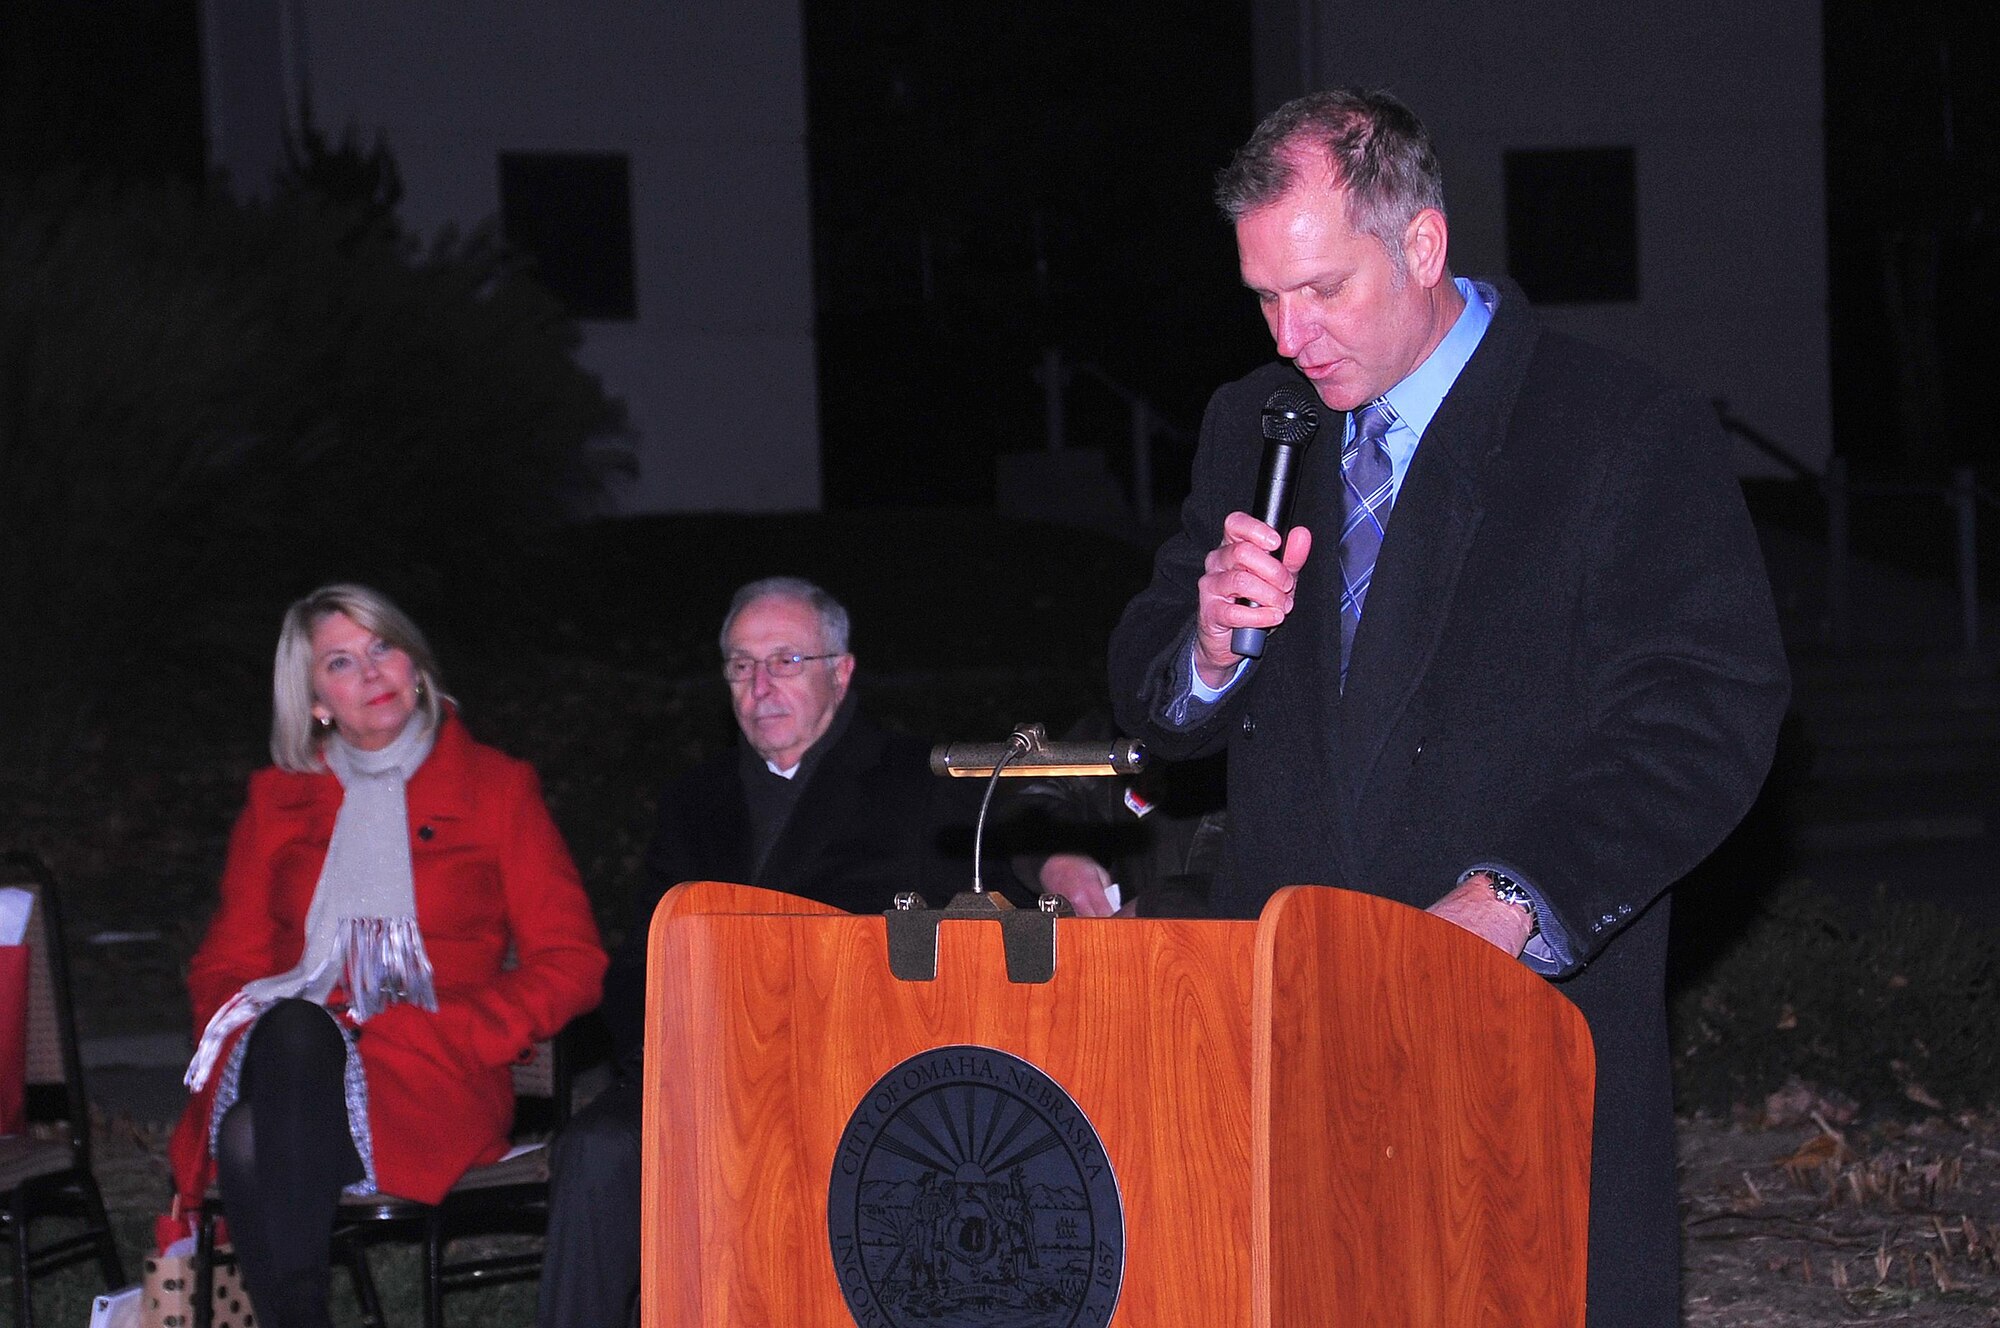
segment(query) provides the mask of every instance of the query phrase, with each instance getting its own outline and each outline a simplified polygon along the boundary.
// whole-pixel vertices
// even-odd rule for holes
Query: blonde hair
[[[349,582],[323,586],[292,604],[284,615],[275,652],[272,687],[273,713],[270,747],[273,760],[281,769],[312,774],[326,769],[319,748],[325,734],[311,713],[314,700],[311,678],[313,664],[312,633],[325,618],[339,613],[411,658],[417,684],[419,708],[434,731],[442,721],[444,703],[452,699],[441,688],[435,659],[421,629],[386,596],[368,587]]]

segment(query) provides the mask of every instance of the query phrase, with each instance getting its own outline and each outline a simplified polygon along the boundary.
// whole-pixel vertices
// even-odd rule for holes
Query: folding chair
[[[541,1251],[477,1254],[447,1260],[450,1244],[466,1238],[505,1234],[538,1234],[546,1230],[550,1173],[547,1143],[568,1119],[572,1100],[566,1030],[554,1039],[536,1044],[533,1058],[513,1067],[516,1148],[506,1159],[468,1171],[436,1206],[381,1194],[343,1198],[335,1218],[335,1258],[348,1264],[366,1325],[381,1328],[384,1322],[363,1247],[389,1240],[418,1240],[424,1245],[424,1321],[426,1328],[444,1328],[443,1299],[448,1292],[539,1277]],[[219,1197],[212,1190],[202,1207],[197,1248],[194,1328],[213,1328],[213,1266],[232,1257],[215,1251],[215,1220],[224,1215]]]
[[[108,1290],[125,1284],[125,1275],[102,1196],[92,1170],[89,1106],[83,1082],[55,881],[47,866],[34,855],[12,851],[0,859],[0,886],[18,886],[37,896],[26,936],[29,954],[26,1060],[27,1107],[30,1121],[54,1121],[56,1129],[46,1138],[36,1134],[0,1137],[0,1233],[7,1237],[19,1328],[33,1328],[32,1282],[49,1272],[89,1258],[97,1258]],[[81,1219],[85,1229],[38,1245],[32,1240],[34,1223],[52,1217]]]

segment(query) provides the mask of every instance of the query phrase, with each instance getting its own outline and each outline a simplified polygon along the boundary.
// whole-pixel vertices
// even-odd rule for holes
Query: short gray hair
[[[771,576],[741,586],[733,596],[718,637],[721,652],[727,655],[729,630],[742,611],[756,600],[775,597],[791,599],[804,603],[814,614],[819,625],[822,647],[829,652],[843,654],[848,652],[850,629],[849,612],[823,588],[802,578],[791,576]]]
[[[1382,90],[1339,88],[1309,94],[1290,101],[1266,117],[1217,177],[1216,201],[1231,224],[1272,203],[1291,190],[1299,170],[1317,155],[1328,167],[1336,187],[1346,191],[1349,223],[1356,232],[1373,236],[1385,246],[1397,277],[1408,275],[1402,240],[1410,221],[1426,208],[1444,212],[1442,175],[1428,134],[1419,118],[1397,98]]]
[[[301,773],[317,773],[326,769],[319,749],[325,735],[312,716],[312,632],[325,619],[339,613],[411,658],[419,691],[419,708],[434,731],[442,721],[444,703],[452,699],[443,692],[435,659],[425,637],[413,621],[383,593],[354,583],[337,583],[321,587],[292,604],[284,614],[275,653],[273,676],[273,718],[270,743],[272,758],[280,768]]]

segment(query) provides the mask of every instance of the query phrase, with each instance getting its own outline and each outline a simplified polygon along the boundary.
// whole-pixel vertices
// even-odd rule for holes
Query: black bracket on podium
[[[989,892],[968,890],[958,893],[947,907],[934,911],[913,891],[897,895],[893,909],[886,911],[888,953],[892,975],[903,981],[932,981],[937,977],[938,925],[945,919],[993,920],[1000,924],[1009,980],[1016,983],[1045,983],[1053,980],[1056,964],[1056,918],[1075,914],[1068,900],[1056,894],[1042,894],[1034,910],[1015,909],[1007,900]]]

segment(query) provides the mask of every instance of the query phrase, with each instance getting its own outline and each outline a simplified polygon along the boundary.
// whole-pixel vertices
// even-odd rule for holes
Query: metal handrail
[[[1712,402],[1718,421],[1725,430],[1750,444],[1753,448],[1791,472],[1794,478],[1818,484],[1820,478],[1819,474],[1775,440],[1764,434],[1746,421],[1730,413],[1726,398],[1714,397]]]
[[[1954,511],[1955,554],[1962,650],[1968,655],[1979,654],[1981,637],[1978,543],[1979,508],[1982,504],[2000,515],[2000,499],[1979,483],[1971,467],[1956,467],[1948,484],[1850,480],[1845,457],[1831,457],[1820,486],[1828,507],[1829,580],[1828,599],[1831,645],[1842,652],[1852,647],[1852,615],[1847,570],[1851,544],[1849,506],[1854,497],[1910,496],[1939,498]]]
[[[1156,436],[1184,443],[1191,437],[1189,431],[1173,423],[1143,394],[1116,379],[1092,362],[1067,360],[1060,347],[1045,347],[1042,360],[1034,374],[1044,389],[1048,451],[1059,452],[1066,448],[1066,395],[1069,384],[1079,375],[1089,377],[1122,401],[1129,408],[1132,455],[1132,509],[1139,521],[1146,525],[1153,520],[1152,443]]]
[[[1812,485],[1825,502],[1828,534],[1827,597],[1829,646],[1842,653],[1852,648],[1852,615],[1849,570],[1851,559],[1850,503],[1854,497],[1938,497],[1954,510],[1956,532],[1955,554],[1962,646],[1967,655],[1979,653],[1981,627],[1977,538],[1979,509],[1983,505],[2000,517],[2000,497],[1979,483],[1971,467],[1956,467],[1948,483],[1850,479],[1845,457],[1830,456],[1824,473],[1815,472],[1783,446],[1729,412],[1726,400],[1717,398],[1712,401],[1722,427],[1789,471],[1795,479]]]

